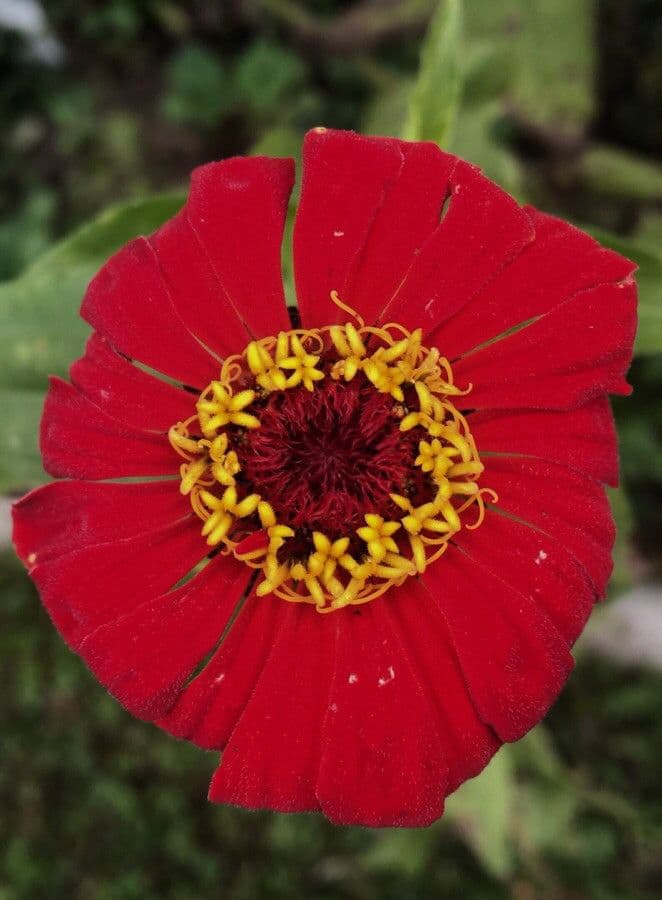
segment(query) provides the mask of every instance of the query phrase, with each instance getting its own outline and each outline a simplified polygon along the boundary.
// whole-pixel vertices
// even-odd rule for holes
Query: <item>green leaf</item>
[[[615,250],[637,263],[639,268],[635,275],[638,287],[639,300],[638,315],[639,322],[635,350],[637,354],[647,354],[662,353],[662,256],[642,247],[635,241],[615,235],[607,231],[591,226],[582,226],[603,244]]]
[[[405,135],[409,140],[425,140],[436,141],[442,147],[448,146],[455,120],[461,92],[460,40],[462,19],[462,9],[461,0],[441,0],[432,19],[422,47],[419,72],[410,103]]]
[[[161,109],[165,118],[178,124],[188,124],[204,128],[211,128],[217,123],[230,106],[232,94],[229,83],[229,79],[221,63],[214,53],[202,46],[190,45],[183,48],[169,61],[166,72],[167,90],[162,100]]]
[[[499,138],[499,128],[503,115],[501,105],[497,100],[476,105],[464,106],[458,121],[451,147],[453,153],[479,166],[484,173],[511,194],[521,198],[523,191],[521,167],[517,158]]]
[[[508,95],[509,105],[521,116],[534,123],[575,133],[583,130],[593,114],[594,100],[595,41],[594,37],[595,19],[594,0],[510,0],[506,4],[492,0],[474,0],[466,5],[466,33],[469,40],[487,42],[495,53],[505,52],[509,59],[508,68],[514,77]],[[497,72],[495,78],[500,79],[503,73]]]
[[[361,131],[366,134],[379,136],[405,134],[407,125],[413,90],[413,82],[408,78],[404,78],[391,84],[384,90],[379,92],[367,106],[363,120]]]
[[[288,126],[278,125],[265,130],[250,150],[250,155],[277,157],[293,157],[296,161],[299,168],[303,135],[299,130]]]
[[[69,365],[81,352],[89,328],[78,316],[80,304],[88,282],[105,260],[123,244],[137,235],[150,232],[178,210],[184,199],[180,193],[155,197],[110,208],[93,221],[56,245],[16,279],[0,285],[0,387],[45,389],[47,374],[65,375]]]
[[[46,480],[38,445],[39,427],[43,403],[43,394],[37,391],[0,389],[0,415],[3,425],[0,431],[0,494],[5,494],[33,486]]]
[[[629,500],[624,488],[620,486],[616,488],[608,488],[608,495],[616,527],[616,538],[613,551],[614,567],[610,581],[610,596],[614,596],[630,587],[633,581],[632,572],[632,548],[631,543],[633,515]]]
[[[483,867],[495,877],[503,879],[512,873],[514,864],[511,834],[511,820],[514,810],[515,780],[512,748],[505,744],[481,774],[463,784],[454,795],[448,798],[445,816],[459,831]]]
[[[484,40],[473,40],[463,53],[463,65],[462,118],[465,113],[464,107],[484,104],[502,98],[513,82],[515,69],[512,53],[506,45]]]
[[[69,366],[82,352],[89,329],[79,316],[80,303],[89,280],[112,253],[129,240],[140,234],[151,232],[176,212],[185,198],[179,193],[154,197],[111,208],[48,251],[20,276],[0,285],[0,420],[3,424],[0,440],[0,491],[20,490],[44,480],[37,443],[40,416],[49,373],[66,376]]]
[[[305,84],[307,76],[306,68],[302,60],[288,49],[271,41],[256,40],[240,58],[233,76],[233,89],[235,97],[240,103],[243,111],[247,109],[260,121],[279,121],[284,113]]]
[[[662,166],[647,158],[615,146],[594,144],[583,153],[579,165],[580,177],[587,187],[597,193],[621,200],[633,200],[651,204],[662,201]]]

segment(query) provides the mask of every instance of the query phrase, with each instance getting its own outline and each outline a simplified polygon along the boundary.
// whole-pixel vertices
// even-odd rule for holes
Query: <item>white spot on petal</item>
[[[340,230],[336,230],[333,232],[333,236],[336,237],[340,237],[344,236],[344,231]]]
[[[351,673],[348,678],[348,682],[349,684],[353,684],[357,682],[358,681],[358,677],[355,673]]]
[[[536,565],[540,565],[543,561],[547,559],[548,554],[543,550],[541,549],[538,554],[538,555],[535,560]]]
[[[220,673],[214,680],[215,684],[219,684],[223,681],[225,677],[225,673]]]
[[[393,666],[389,666],[387,670],[387,676],[381,677],[379,678],[377,683],[379,687],[384,686],[395,679],[395,672]]]

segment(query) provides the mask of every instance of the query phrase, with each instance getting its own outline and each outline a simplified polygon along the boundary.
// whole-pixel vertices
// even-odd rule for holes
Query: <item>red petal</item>
[[[169,589],[204,557],[208,549],[200,537],[200,521],[191,514],[187,519],[139,535],[81,549],[36,565],[30,573],[40,591],[41,599],[66,642],[74,649],[96,628],[127,614],[140,604]]]
[[[505,268],[451,319],[434,332],[432,339],[445,357],[452,359],[526,321],[547,312],[576,294],[602,284],[621,281],[631,275],[635,265],[613,251],[603,248],[592,238],[561,220],[528,207],[535,229],[535,238],[513,262]]]
[[[578,406],[604,393],[628,394],[631,390],[625,379],[631,356],[636,326],[636,286],[632,281],[615,285],[605,285],[577,295],[530,325],[457,361],[453,367],[456,383],[463,385],[473,383],[473,388],[464,403],[476,408],[493,408],[522,407],[560,409]]]
[[[494,576],[485,568],[452,547],[443,557],[443,567],[438,566],[424,576],[424,583],[448,624],[453,642],[469,691],[482,719],[491,725],[503,741],[517,741],[543,717],[557,696],[574,664],[565,643],[544,613],[529,600]]]
[[[363,249],[357,255],[347,281],[341,291],[341,297],[361,314],[369,324],[377,319],[386,305],[395,294],[428,240],[439,227],[452,187],[452,176],[458,161],[456,157],[442,152],[435,143],[403,143],[399,146],[405,155],[400,174],[375,216]],[[341,313],[333,319],[346,320],[345,314]]]
[[[498,493],[498,508],[517,517],[555,538],[576,557],[591,577],[598,595],[603,597],[612,567],[611,552],[615,532],[609,504],[603,488],[599,483],[563,466],[538,460],[498,457],[484,457],[485,471],[481,477],[481,484],[492,488]]]
[[[172,449],[165,434],[161,435],[124,426],[106,414],[68,383],[53,376],[45,402],[40,438],[44,469],[55,477],[98,479],[131,476],[176,475],[178,471],[178,458]]]
[[[190,515],[190,501],[179,493],[176,483],[172,481],[130,484],[101,483],[74,481],[59,481],[34,489],[13,505],[14,528],[13,539],[18,555],[29,566],[81,549],[122,539],[130,539],[183,519]]]
[[[191,682],[171,710],[156,724],[178,737],[183,737],[205,748],[222,749],[226,744],[235,725],[251,696],[255,685],[268,658],[272,646],[277,637],[286,613],[284,602],[271,597],[258,598],[252,593],[217,650],[202,671]]]
[[[250,808],[267,808],[283,812],[310,811],[319,807],[315,792],[320,755],[320,732],[327,706],[333,670],[334,632],[331,623],[308,606],[285,603],[278,635],[246,708],[233,731],[211,784],[209,799],[215,802],[226,802]],[[263,602],[281,602],[270,598]]]
[[[220,306],[225,295],[252,333],[259,338],[291,327],[285,304],[281,267],[281,246],[288,203],[294,180],[294,162],[290,159],[275,159],[264,157],[237,157],[199,167],[193,172],[189,199],[185,209],[185,215],[208,259],[221,291],[215,302]],[[203,312],[210,312],[210,329],[199,334],[203,341],[222,338],[224,326],[222,318],[205,304]],[[190,294],[183,302],[192,303]],[[234,352],[239,352],[243,346],[237,346]]]
[[[308,133],[305,140],[302,196],[296,223],[294,251],[298,298],[303,322],[309,326],[345,320],[346,314],[331,304],[329,297],[330,290],[337,290],[344,301],[359,311],[368,323],[372,322],[395,293],[420,249],[437,227],[449,187],[449,177],[458,160],[430,143],[408,143],[390,139],[367,138],[353,133],[319,129]]]
[[[616,485],[618,481],[618,461],[616,433],[609,399],[600,397],[573,411],[490,410],[479,411],[469,415],[470,427],[480,453],[495,452],[507,455],[528,455],[567,465],[608,484]]]
[[[343,301],[352,306],[354,297],[345,296],[346,285],[369,238],[374,224],[390,190],[400,176],[404,159],[402,142],[392,139],[367,138],[353,133],[319,128],[307,133],[303,148],[303,171],[301,196],[294,229],[294,269],[299,310],[304,327],[323,326],[344,317],[329,300],[330,291],[337,290]]]
[[[584,568],[553,534],[547,534],[492,510],[487,513],[484,523],[474,531],[464,529],[454,537],[454,542],[473,559],[485,566],[495,575],[541,608],[568,644],[572,645],[582,631],[597,598],[595,588]],[[438,568],[439,579],[443,578],[443,557]]]
[[[453,792],[463,781],[476,775],[481,771],[502,744],[491,728],[480,719],[469,694],[449,636],[448,628],[436,604],[418,580],[411,580],[403,589],[391,591],[382,607],[382,614],[387,615],[400,635],[409,652],[409,658],[415,665],[422,684],[435,708],[442,752],[448,771],[447,793]]]
[[[142,603],[117,620],[101,626],[83,640],[78,650],[96,676],[129,711],[142,718],[152,720],[165,714],[185,688],[186,681],[197,664],[214,648],[235,607],[250,576],[250,569],[230,557],[216,555],[201,572],[183,586]]]
[[[327,712],[322,731],[322,752],[317,793],[323,811],[334,823],[372,826],[427,826],[441,815],[448,782],[448,773],[434,708],[409,659],[405,647],[383,613],[385,598],[353,610],[345,610],[330,614],[336,633],[335,669]]]
[[[412,330],[420,326],[426,334],[457,312],[491,279],[522,251],[534,239],[534,229],[529,215],[508,195],[472,166],[460,160],[452,173],[449,207],[436,230],[412,261],[411,267],[397,293],[380,315],[380,321],[397,321]]]
[[[261,529],[251,533],[237,543],[233,551],[238,558],[256,551],[267,550],[269,543],[269,535],[266,529]]]
[[[108,415],[133,428],[166,432],[173,423],[187,419],[194,411],[195,398],[190,393],[175,387],[150,375],[116,353],[108,343],[98,334],[93,334],[88,341],[85,355],[71,366],[71,380],[78,390]]]
[[[190,225],[186,207],[177,215],[165,224],[148,239],[156,254],[163,277],[168,286],[175,309],[189,330],[221,358],[240,351],[251,338],[248,328],[226,293],[213,268],[205,249]]]
[[[170,293],[162,275],[154,250],[145,238],[138,238],[125,246],[109,260],[90,283],[81,308],[81,315],[98,331],[123,353],[185,384],[190,384],[201,389],[218,375],[219,364],[190,333],[175,310]]]

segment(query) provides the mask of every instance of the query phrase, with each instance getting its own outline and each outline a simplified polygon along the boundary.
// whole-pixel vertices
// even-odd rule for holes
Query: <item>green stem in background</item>
[[[462,0],[440,0],[423,43],[419,69],[410,104],[408,118],[404,131],[404,137],[411,140],[428,140],[437,142],[442,148],[449,145],[461,96],[462,76],[460,61],[460,46],[462,26]]]

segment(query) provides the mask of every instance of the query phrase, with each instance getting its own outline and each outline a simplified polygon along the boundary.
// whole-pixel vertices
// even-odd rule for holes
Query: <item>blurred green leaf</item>
[[[167,90],[162,100],[161,109],[164,117],[177,124],[187,124],[208,128],[215,125],[230,105],[231,92],[225,70],[215,54],[201,46],[191,45],[183,47],[170,61],[166,71]]]
[[[506,4],[490,0],[472,0],[466,7],[466,33],[469,38],[487,42],[495,53],[504,53],[510,60],[508,66],[513,75],[509,98],[518,114],[535,123],[575,131],[583,130],[593,114],[594,101],[593,97],[595,60],[594,23],[594,0],[510,0]],[[500,79],[501,73],[495,72],[495,77]]]
[[[404,78],[395,82],[376,95],[367,107],[361,130],[364,134],[380,136],[404,134],[409,114],[414,82],[408,78]]]
[[[423,875],[434,852],[435,845],[438,840],[439,825],[434,825],[426,830],[404,829],[385,829],[362,858],[363,863],[370,872],[404,873],[411,878]]]
[[[124,243],[139,234],[151,232],[181,207],[184,197],[177,193],[153,197],[109,208],[96,219],[53,247],[15,280],[0,284],[0,387],[45,389],[47,374],[66,374],[69,365],[80,353],[89,329],[77,314],[88,282],[103,262]]]
[[[636,242],[644,248],[656,253],[662,245],[662,211],[658,210],[646,210],[640,219],[635,236]]]
[[[42,189],[29,194],[12,219],[0,223],[0,282],[13,277],[33,259],[43,252],[49,241],[51,220],[54,212],[55,198],[53,191]]]
[[[46,480],[39,450],[39,424],[43,403],[43,394],[37,391],[0,388],[0,415],[3,425],[0,431],[0,495],[30,487]]]
[[[596,227],[584,225],[583,227],[603,244],[615,250],[638,264],[638,269],[635,276],[637,281],[639,302],[638,309],[638,327],[635,351],[638,354],[662,353],[662,256],[640,246],[636,241],[616,235]]]
[[[454,124],[461,91],[460,41],[462,17],[462,0],[441,0],[432,20],[422,46],[419,71],[410,102],[408,119],[405,129],[405,136],[412,140],[428,140],[437,142],[442,147],[448,146]]]
[[[633,580],[632,575],[632,549],[631,545],[632,529],[632,512],[628,497],[623,486],[616,488],[608,488],[608,494],[616,527],[616,539],[613,551],[614,566],[610,583],[610,596],[621,592],[631,586]]]
[[[292,157],[299,162],[303,137],[302,133],[293,128],[285,126],[276,126],[265,131],[251,149],[250,155],[278,157]]]
[[[473,40],[463,53],[463,80],[462,101],[463,107],[486,103],[497,98],[501,98],[512,83],[515,71],[513,56],[507,46],[489,41]]]
[[[294,98],[305,82],[306,78],[306,67],[300,58],[280,45],[270,41],[258,40],[242,55],[235,71],[233,88],[235,96],[258,120],[278,120],[289,101]]]
[[[567,774],[557,754],[549,732],[544,725],[540,724],[529,732],[519,741],[511,746],[511,750],[514,764],[519,772],[534,773],[546,781],[557,781],[567,779]]]
[[[497,878],[505,878],[512,872],[514,864],[510,831],[515,782],[512,748],[505,744],[480,775],[462,785],[455,794],[448,799],[445,813],[446,819],[454,824],[485,869]]]
[[[170,194],[133,202],[112,208],[55,246],[16,279],[0,285],[0,420],[4,424],[0,441],[0,490],[7,491],[31,486],[44,478],[37,447],[37,437],[44,392],[49,374],[66,375],[69,366],[81,353],[89,329],[78,315],[80,304],[88,282],[105,260],[123,244],[139,234],[149,233],[177,211],[184,199],[181,194]]]
[[[458,119],[451,147],[452,151],[461,157],[479,166],[484,173],[507,191],[520,198],[523,192],[521,167],[517,158],[499,137],[499,126],[503,116],[501,105],[497,100],[464,108]]]
[[[579,165],[579,174],[584,184],[596,193],[623,200],[634,200],[651,204],[662,201],[662,166],[651,160],[630,151],[613,146],[596,144],[589,147],[582,155]]]

